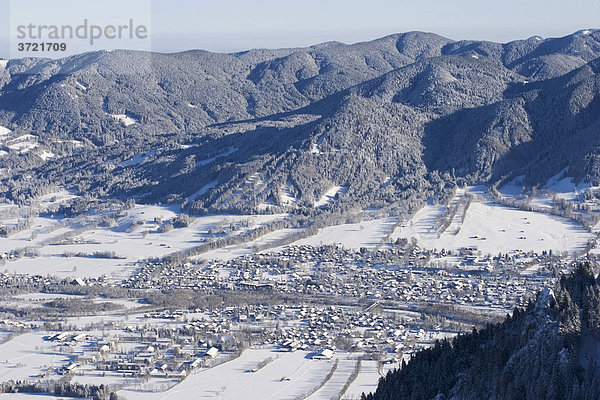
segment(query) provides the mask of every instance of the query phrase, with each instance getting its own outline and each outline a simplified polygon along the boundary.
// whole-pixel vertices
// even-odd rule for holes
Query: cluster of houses
[[[229,261],[213,261],[203,264],[186,263],[181,265],[145,264],[140,266],[139,272],[123,283],[126,287],[152,289],[189,288],[207,290],[233,290],[276,291],[280,293],[308,295],[329,295],[337,298],[364,298],[374,300],[388,300],[407,303],[426,302],[482,306],[511,309],[515,306],[523,306],[539,290],[547,285],[554,278],[553,269],[567,267],[566,263],[556,256],[516,251],[495,256],[480,257],[476,248],[464,248],[453,255],[450,251],[423,250],[414,245],[406,248],[393,247],[386,250],[367,250],[355,251],[333,246],[291,246],[277,253],[246,255]],[[531,267],[536,267],[537,274],[524,274]],[[448,263],[447,257],[452,257],[454,263]]]
[[[56,332],[48,335],[47,340],[76,350],[71,361],[60,370],[61,374],[104,376],[148,377],[182,379],[192,370],[212,365],[212,360],[224,354],[233,354],[241,350],[241,344],[256,346],[272,346],[280,351],[308,351],[316,359],[331,359],[338,350],[362,352],[383,359],[397,360],[455,332],[443,326],[424,325],[418,313],[405,311],[412,306],[437,304],[463,306],[468,309],[492,308],[509,311],[516,306],[524,306],[531,297],[554,279],[553,269],[569,267],[562,259],[551,254],[516,251],[495,256],[482,256],[475,246],[454,251],[423,250],[414,244],[381,249],[356,251],[334,246],[289,246],[278,252],[247,255],[228,261],[188,262],[178,265],[162,263],[142,263],[135,274],[118,284],[126,288],[167,291],[171,289],[188,288],[211,292],[236,290],[275,292],[304,299],[301,304],[292,305],[279,303],[189,310],[160,310],[143,313],[111,339],[97,339],[90,331]],[[109,284],[107,278],[67,279],[27,275],[0,274],[0,287],[60,287],[64,285],[88,286]],[[37,328],[15,318],[0,321],[7,330]],[[313,304],[310,299],[320,299]]]
[[[337,350],[362,352],[368,354],[377,354],[378,359],[398,359],[430,344],[436,339],[453,334],[442,330],[426,330],[421,328],[418,315],[404,315],[400,318],[392,313],[384,311],[375,303],[367,310],[357,306],[325,306],[251,305],[210,309],[199,309],[152,312],[141,315],[132,325],[124,325],[117,335],[112,329],[110,339],[96,337],[94,333],[85,331],[57,332],[48,335],[45,339],[54,342],[59,346],[71,346],[72,360],[57,371],[61,374],[96,376],[142,377],[157,378],[182,379],[193,370],[212,366],[212,361],[222,353],[230,355],[239,352],[241,344],[263,347],[268,346],[282,352],[305,351],[315,359],[331,359]]]
[[[43,288],[48,291],[53,287],[56,287],[68,285],[87,286],[100,285],[105,286],[110,284],[107,276],[103,276],[96,278],[59,278],[51,276],[34,275],[26,274],[18,274],[0,273],[0,288],[35,288],[39,289]]]
[[[205,366],[208,361],[217,357],[220,352],[219,348],[212,346],[208,341],[197,341],[191,336],[162,337],[152,336],[141,338],[137,329],[126,328],[122,334],[109,339],[98,339],[89,334],[77,332],[73,333],[67,332],[58,333],[48,336],[47,340],[55,341],[60,346],[78,346],[78,350],[70,362],[57,370],[58,374],[71,374],[93,376],[106,376],[137,377],[146,376],[156,378],[167,378],[180,379],[184,377],[192,370]]]
[[[27,330],[36,328],[39,326],[33,322],[23,321],[15,319],[5,319],[0,321],[0,328],[1,330],[10,332]]]
[[[386,313],[375,313],[354,307],[290,307],[278,306],[284,311],[286,326],[277,328],[264,336],[263,344],[276,343],[282,351],[292,351],[301,350],[312,351],[317,358],[325,358],[337,349],[375,354],[382,357],[399,359],[401,355],[412,352],[430,344],[440,335],[440,330],[427,332],[420,327],[418,318],[404,316],[400,322],[397,318]]]

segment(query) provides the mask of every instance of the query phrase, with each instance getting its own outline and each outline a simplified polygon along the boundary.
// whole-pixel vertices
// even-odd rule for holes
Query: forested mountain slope
[[[382,378],[375,393],[362,396],[367,400],[415,399],[533,399],[597,399],[600,388],[599,352],[600,344],[600,281],[596,279],[589,265],[583,263],[570,276],[562,278],[554,290],[546,289],[524,310],[517,310],[503,322],[469,334],[459,336],[450,341],[439,342],[432,348],[419,352],[402,368],[388,373],[386,377]]]
[[[598,143],[600,31],[581,31],[563,38],[544,39],[537,37],[505,44],[450,40],[433,34],[417,32],[393,35],[369,42],[348,45],[332,42],[306,48],[250,51],[234,54],[218,54],[195,50],[171,55],[122,51],[90,53],[59,60],[23,59],[10,61],[0,69],[0,125],[12,131],[0,136],[0,173],[2,197],[19,202],[60,185],[94,197],[136,198],[140,202],[184,202],[191,213],[295,209],[313,213],[315,203],[329,190],[339,190],[335,203],[322,209],[356,209],[394,204],[415,204],[460,182],[489,183],[508,176],[524,175],[529,184],[536,185],[565,168],[577,181],[599,179]]]

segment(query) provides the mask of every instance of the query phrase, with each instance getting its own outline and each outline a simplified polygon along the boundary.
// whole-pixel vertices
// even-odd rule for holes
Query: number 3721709
[[[36,42],[18,42],[17,47],[18,51],[37,52],[63,51],[66,51],[67,47],[66,43],[42,42],[40,43]]]

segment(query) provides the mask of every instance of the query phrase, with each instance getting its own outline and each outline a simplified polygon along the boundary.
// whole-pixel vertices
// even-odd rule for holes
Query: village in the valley
[[[232,363],[250,348],[261,351],[245,373],[256,373],[273,360],[295,352],[305,353],[305,362],[327,365],[341,358],[359,362],[380,373],[410,358],[411,354],[440,340],[472,329],[491,317],[500,318],[517,306],[524,307],[536,292],[550,283],[570,263],[560,255],[517,251],[496,256],[484,256],[473,246],[456,251],[426,250],[404,240],[387,248],[350,250],[335,245],[317,246],[287,246],[279,251],[248,255],[229,260],[215,260],[177,264],[145,261],[130,278],[115,282],[106,277],[62,279],[29,275],[1,274],[0,284],[5,292],[15,292],[2,302],[4,319],[0,323],[6,344],[22,339],[24,345],[37,347],[44,364],[28,364],[6,357],[0,364],[9,379],[66,377],[80,383],[110,382],[124,390],[166,390],[198,372]],[[181,296],[197,293],[215,301],[202,307],[188,308],[178,299],[143,300],[146,294],[159,292]],[[245,297],[248,304],[239,304],[240,294]],[[353,387],[350,381],[344,388],[345,393]],[[123,298],[124,293],[138,297]],[[161,301],[174,307],[160,306]]]
[[[201,390],[204,397],[239,398],[237,381],[257,384],[274,398],[355,399],[375,388],[379,378],[408,360],[420,350],[505,317],[517,307],[526,307],[538,291],[551,285],[577,261],[596,258],[596,229],[587,229],[566,218],[500,205],[482,191],[472,195],[461,189],[448,204],[427,204],[407,221],[384,217],[323,228],[311,236],[282,243],[299,229],[266,230],[264,236],[240,242],[239,238],[289,218],[289,214],[185,216],[171,207],[111,204],[70,217],[55,215],[76,198],[66,191],[43,197],[32,208],[7,206],[0,209],[7,221],[0,256],[0,373],[9,390],[32,389],[28,382],[35,382],[35,391],[57,381],[75,395],[105,390],[125,399],[156,398]],[[249,397],[263,398],[260,392]]]

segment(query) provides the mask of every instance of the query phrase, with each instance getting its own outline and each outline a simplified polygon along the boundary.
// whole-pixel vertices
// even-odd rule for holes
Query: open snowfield
[[[5,263],[2,269],[14,273],[38,274],[43,275],[49,274],[61,277],[97,277],[106,275],[114,279],[123,279],[135,270],[137,260],[159,256],[200,245],[207,240],[238,235],[275,220],[286,218],[288,214],[262,215],[209,215],[196,218],[189,226],[160,233],[157,229],[161,226],[154,219],[165,221],[176,217],[179,211],[178,207],[137,205],[130,210],[111,227],[96,227],[86,230],[71,238],[69,244],[47,245],[52,240],[73,230],[69,227],[63,226],[61,220],[45,217],[36,217],[30,228],[0,240],[0,253],[8,253],[12,250],[33,247],[39,255],[35,257],[26,257]],[[205,258],[233,257],[254,252],[253,247],[264,245],[297,232],[291,229],[273,232],[248,243],[230,248],[217,250]],[[50,198],[58,203],[68,197],[68,193],[63,193],[58,199],[54,196],[40,200],[40,208],[48,207]],[[113,252],[117,258],[96,258],[91,255],[96,252]],[[16,225],[18,218],[4,219],[3,223]],[[12,209],[7,206],[7,212]]]
[[[289,181],[281,188],[280,195],[280,202],[284,205],[293,205],[297,203],[297,199],[291,194],[291,189],[292,185]]]
[[[371,249],[382,243],[383,239],[390,233],[395,222],[395,218],[384,218],[352,224],[345,224],[327,227],[320,229],[316,235],[300,240],[294,243],[296,245],[310,245],[315,246],[331,244],[340,244],[344,247],[351,249],[358,249],[365,247]]]
[[[397,229],[392,235],[392,239],[415,237],[419,245],[426,248],[435,248],[456,249],[467,246],[476,246],[484,253],[495,254],[517,249],[526,250],[564,250],[571,251],[585,247],[588,240],[594,237],[578,224],[568,219],[535,212],[524,211],[497,204],[487,195],[483,187],[472,187],[468,191],[475,196],[466,214],[464,222],[455,216],[451,224],[439,238],[437,234],[436,219],[443,214],[445,207],[440,205],[428,205],[416,213],[412,219]]]
[[[71,397],[57,396],[46,394],[40,394],[18,393],[4,393],[0,395],[0,399],[3,400],[71,400],[78,399]]]
[[[313,360],[307,357],[308,353],[300,351],[291,353],[283,352],[276,352],[271,349],[247,349],[239,358],[209,369],[204,369],[190,375],[181,383],[166,392],[158,393],[141,392],[129,390],[123,390],[118,393],[128,400],[206,399],[239,400],[274,400],[293,399],[308,392],[319,384],[331,369],[334,361]],[[250,372],[260,362],[270,357],[274,359],[256,372]]]
[[[122,260],[112,260],[96,258],[64,257],[58,254],[50,255],[33,258],[25,258],[5,264],[3,270],[7,270],[11,273],[38,275],[48,275],[56,276],[60,278],[74,277],[99,277],[105,275],[114,279],[122,279],[126,277],[136,269],[135,265],[126,263]]]
[[[47,372],[48,368],[54,369],[65,365],[69,360],[69,356],[64,354],[57,353],[54,344],[43,340],[44,335],[37,333],[26,333],[22,335],[16,336],[11,340],[0,345],[0,381],[34,379],[41,373]]]
[[[62,228],[58,220],[49,218],[37,217],[31,228],[21,232],[19,232],[7,238],[2,238],[0,241],[0,252],[7,252],[14,249],[27,247],[30,246],[41,246],[46,241],[51,238],[68,231],[66,228]],[[3,220],[5,224],[11,220]],[[34,234],[34,238],[32,240],[32,234]]]
[[[91,367],[89,366],[78,368],[78,373],[73,377],[72,382],[84,385],[100,385],[109,383],[121,387],[149,388],[149,390],[166,390],[178,382],[173,379],[159,379],[155,378],[147,383],[142,383],[140,379],[135,377],[125,377],[119,373],[100,374]]]
[[[567,170],[565,169],[549,179],[542,189],[547,189],[555,192],[557,196],[567,200],[574,200],[587,189],[593,187],[587,182],[580,182],[579,184],[575,183],[571,177],[565,176]]]
[[[345,400],[353,400],[360,399],[361,393],[370,393],[376,389],[380,375],[378,369],[378,365],[377,361],[367,360],[362,360],[361,364],[360,373],[354,381],[349,387],[342,397]]]
[[[311,400],[329,400],[338,395],[346,382],[355,369],[356,361],[356,357],[340,357],[338,360],[338,365],[336,370],[328,382],[322,387],[308,398]]]
[[[218,180],[214,180],[210,182],[201,187],[198,191],[188,197],[188,202],[193,202],[197,197],[202,195],[218,185]]]
[[[64,250],[71,251],[75,249],[88,252],[99,251],[100,249],[113,250],[120,256],[132,261],[147,257],[159,256],[178,250],[189,248],[200,244],[210,237],[224,237],[225,234],[211,233],[211,230],[216,230],[220,227],[227,228],[233,224],[237,226],[236,230],[226,233],[231,236],[237,235],[275,220],[286,217],[286,214],[266,215],[211,215],[199,217],[187,227],[173,229],[167,232],[161,233],[157,232],[158,225],[154,221],[154,217],[160,217],[164,220],[175,216],[175,212],[167,207],[151,206],[137,206],[128,212],[128,217],[123,218],[117,227],[105,229],[93,229],[79,236],[84,241],[101,243],[60,246]],[[142,223],[132,232],[127,232],[128,228],[135,226],[138,221]],[[149,233],[143,234],[144,230]]]
[[[537,193],[531,204],[540,205],[535,202],[548,204],[548,198],[551,200],[553,196],[570,201],[580,201],[583,193],[589,189],[599,189],[599,187],[592,186],[589,182],[574,182],[572,178],[565,175],[567,172],[566,168],[557,174],[548,179],[546,183],[541,189],[542,194]],[[511,197],[517,200],[524,200],[530,189],[525,187],[520,183],[524,177],[520,176],[513,179],[512,181],[498,189],[501,195],[507,197]]]

